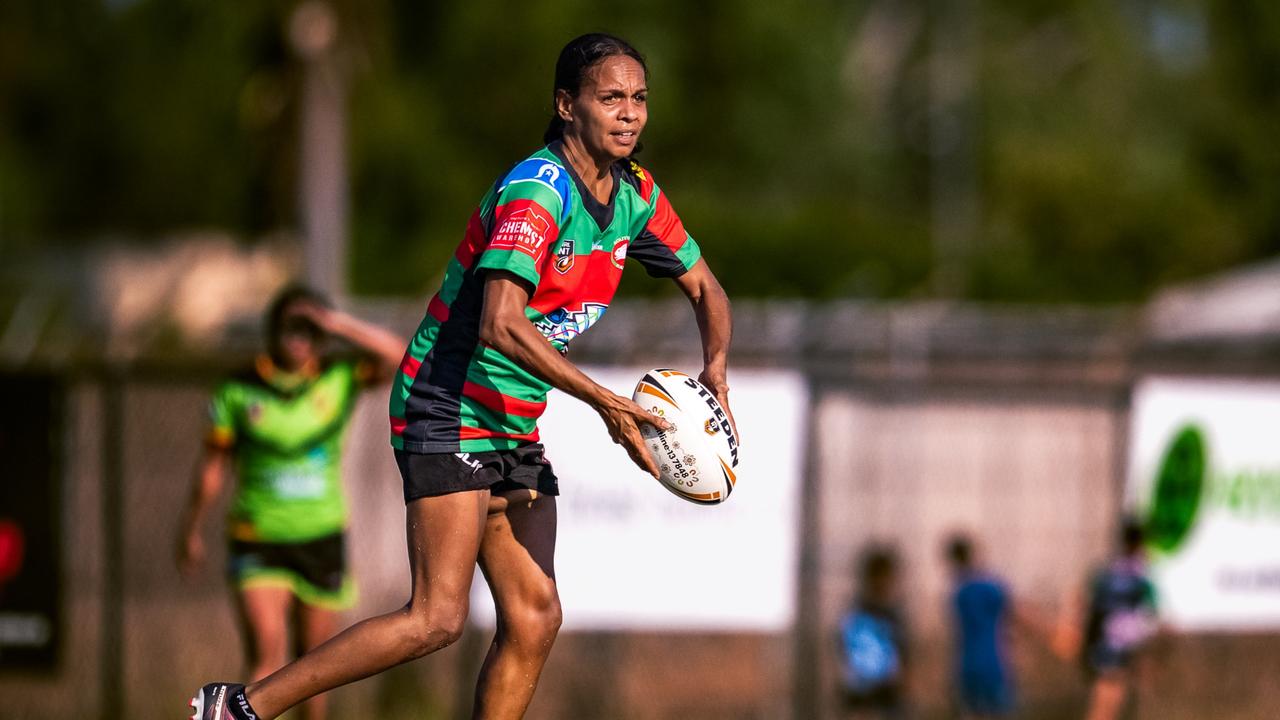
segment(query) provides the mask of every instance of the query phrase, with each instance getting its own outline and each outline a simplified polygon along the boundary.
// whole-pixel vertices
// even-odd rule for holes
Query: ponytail
[[[550,120],[547,128],[543,136],[543,142],[548,145],[563,138],[566,122],[557,114],[553,114]]]

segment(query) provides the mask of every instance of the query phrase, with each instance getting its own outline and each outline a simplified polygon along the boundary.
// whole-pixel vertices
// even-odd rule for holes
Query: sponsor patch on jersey
[[[535,179],[541,180],[545,178],[546,182],[554,187],[554,183],[560,177],[560,171],[557,165],[550,162],[546,162],[538,168],[535,174]]]
[[[570,182],[565,170],[555,162],[537,158],[526,160],[516,165],[504,179],[498,192],[503,192],[512,185],[523,183],[534,183],[545,187],[556,193],[561,202],[561,221],[569,210]]]
[[[489,247],[493,249],[516,250],[524,253],[537,260],[546,242],[551,226],[551,221],[538,206],[531,204],[507,215],[500,226],[494,232]]]
[[[624,236],[615,241],[611,255],[611,260],[614,266],[619,269],[623,268],[627,254],[629,243],[629,237]]]
[[[571,270],[574,265],[575,255],[574,240],[565,238],[567,239],[563,239],[556,253],[556,259],[554,265],[557,272],[564,274]]]

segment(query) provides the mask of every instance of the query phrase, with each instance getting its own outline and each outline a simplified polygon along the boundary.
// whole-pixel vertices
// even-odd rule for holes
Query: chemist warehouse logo
[[[549,218],[534,205],[530,204],[507,215],[494,233],[489,247],[495,249],[518,250],[537,260],[548,235],[551,225]]]
[[[1280,523],[1280,466],[1214,469],[1209,445],[1204,431],[1198,424],[1188,423],[1174,432],[1163,455],[1154,481],[1151,502],[1145,520],[1147,543],[1153,549],[1173,555],[1183,547],[1208,509],[1223,512],[1240,521]]]

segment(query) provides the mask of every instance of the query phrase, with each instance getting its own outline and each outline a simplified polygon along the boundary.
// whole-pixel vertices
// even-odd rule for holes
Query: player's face
[[[566,132],[577,136],[591,155],[603,159],[622,159],[632,154],[647,120],[647,85],[643,67],[633,58],[623,55],[606,57],[587,72],[576,98],[562,97],[562,118],[566,109],[569,114]]]
[[[280,359],[287,368],[294,371],[316,358],[317,354],[314,340],[310,334],[295,332],[287,332],[282,334],[279,341]]]
[[[297,314],[286,312],[283,326],[276,341],[276,345],[279,355],[278,359],[290,370],[296,370],[317,358],[319,351],[316,332],[309,321]]]

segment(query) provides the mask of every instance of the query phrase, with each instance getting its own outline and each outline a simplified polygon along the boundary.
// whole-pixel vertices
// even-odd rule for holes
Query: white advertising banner
[[[612,443],[598,414],[583,403],[554,390],[539,424],[542,440],[559,479],[558,526],[555,565],[566,630],[708,630],[781,632],[793,622],[798,542],[797,526],[808,398],[806,386],[799,374],[777,371],[731,371],[731,409],[742,437],[736,486],[730,498],[720,505],[702,506],[680,499],[631,463],[623,448]],[[588,368],[583,370],[596,381],[627,398],[646,369]],[[478,572],[472,590],[472,619],[492,628],[495,613],[486,583]]]
[[[1255,630],[1280,628],[1280,383],[1155,377],[1141,381],[1134,391],[1126,505],[1147,523],[1153,574],[1163,617],[1176,628],[1195,630]]]

